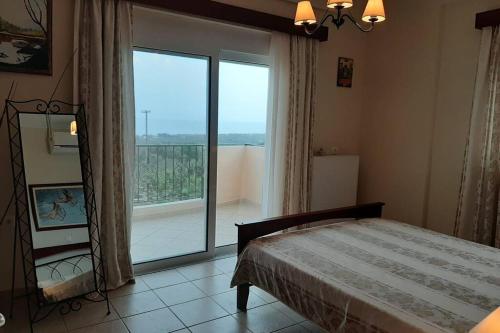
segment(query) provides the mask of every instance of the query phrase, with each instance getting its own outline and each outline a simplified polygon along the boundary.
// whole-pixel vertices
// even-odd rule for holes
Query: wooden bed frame
[[[273,218],[267,219],[260,222],[240,224],[236,224],[238,231],[238,255],[240,255],[251,240],[290,228],[316,222],[334,219],[350,219],[379,218],[382,216],[383,202],[374,203],[336,209],[313,212]],[[249,294],[250,283],[237,286],[237,306],[239,310],[246,311]],[[338,223],[343,221],[331,222]]]

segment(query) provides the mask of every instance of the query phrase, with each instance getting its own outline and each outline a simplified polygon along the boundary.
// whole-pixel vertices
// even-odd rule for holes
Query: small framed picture
[[[354,60],[349,58],[340,57],[339,60],[338,65],[338,69],[337,86],[340,87],[351,88],[352,86],[353,78]]]
[[[30,185],[29,190],[32,214],[34,220],[34,224],[37,231],[44,231],[88,227],[86,210],[85,197],[82,183],[69,183],[67,184],[56,184]]]

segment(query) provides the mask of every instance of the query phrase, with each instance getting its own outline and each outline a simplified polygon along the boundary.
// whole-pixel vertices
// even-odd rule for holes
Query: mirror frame
[[[29,315],[31,324],[38,322],[46,318],[58,307],[61,314],[66,314],[72,311],[78,311],[81,307],[80,299],[85,299],[94,302],[107,302],[108,314],[110,314],[103,254],[102,254],[92,169],[85,108],[83,104],[71,104],[54,100],[49,102],[37,99],[36,100],[20,101],[6,100],[6,106],[11,163],[15,198],[16,219],[15,224],[17,233],[15,237],[19,238],[23,263],[24,281]],[[94,288],[87,293],[52,303],[47,302],[43,297],[42,290],[38,287],[32,235],[28,193],[23,153],[20,118],[20,114],[61,115],[74,115],[77,121],[79,150],[83,188],[86,201],[87,223],[94,279]],[[13,246],[16,247],[16,238]]]

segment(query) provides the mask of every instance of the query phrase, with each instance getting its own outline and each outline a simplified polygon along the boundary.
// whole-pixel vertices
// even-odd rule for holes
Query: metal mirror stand
[[[106,302],[108,314],[110,314],[110,309],[105,275],[104,260],[101,250],[99,228],[97,214],[87,127],[84,106],[71,104],[59,101],[45,101],[41,100],[19,101],[6,100],[4,111],[7,119],[14,190],[16,216],[14,232],[14,247],[11,296],[14,294],[17,237],[19,238],[23,267],[25,295],[30,322],[31,332],[33,332],[33,324],[42,321],[57,309],[62,315],[81,310],[81,300],[95,302]],[[93,291],[74,297],[52,303],[45,300],[42,291],[38,284],[32,236],[25,169],[19,115],[21,113],[30,113],[43,115],[58,114],[75,116],[78,126],[78,143],[80,154],[81,171],[86,210],[88,234],[90,242],[90,255],[92,263],[94,282]],[[13,315],[13,296],[11,298],[10,317]]]

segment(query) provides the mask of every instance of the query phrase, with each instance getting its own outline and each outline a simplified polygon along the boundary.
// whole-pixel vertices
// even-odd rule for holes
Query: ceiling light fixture
[[[295,25],[304,26],[306,33],[312,35],[322,27],[329,18],[331,18],[332,22],[338,29],[348,20],[350,21],[363,32],[369,32],[373,30],[376,23],[384,22],[386,18],[383,0],[368,0],[368,2],[362,17],[362,21],[369,23],[369,26],[365,26],[357,22],[355,18],[349,13],[345,13],[344,10],[353,6],[353,0],[327,0],[327,8],[323,17],[318,24],[313,8],[310,1],[298,1],[295,21]],[[335,9],[334,13],[329,12],[330,9]]]

